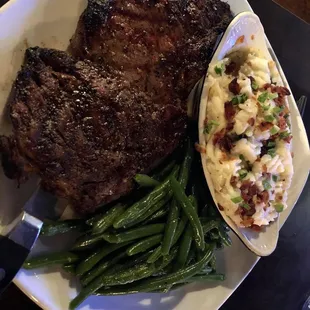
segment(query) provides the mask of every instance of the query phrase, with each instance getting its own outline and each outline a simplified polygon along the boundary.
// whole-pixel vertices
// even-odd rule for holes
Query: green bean
[[[209,262],[210,267],[215,271],[216,269],[216,256],[213,254]]]
[[[150,193],[139,201],[134,204],[126,210],[123,214],[116,218],[113,224],[114,228],[119,228],[127,226],[145,213],[149,209],[156,204],[165,197],[171,195],[171,191],[170,186],[169,177],[165,181],[158,186]],[[172,171],[169,176],[177,174],[178,170],[177,165]]]
[[[179,178],[179,182],[182,188],[185,190],[186,187],[188,182],[191,166],[193,158],[193,148],[192,148],[190,140],[188,140],[187,143],[186,155],[185,156],[182,164],[180,169]]]
[[[180,211],[175,199],[173,199],[168,216],[164,237],[162,245],[162,254],[167,255],[170,250],[178,224],[178,220]],[[187,185],[191,166],[193,157],[193,148],[192,148],[189,140],[188,139],[186,154],[180,169],[179,176],[178,178],[181,186],[184,190]]]
[[[220,237],[218,233],[213,231],[212,231],[209,233],[210,235],[211,240],[217,241]]]
[[[196,254],[193,248],[193,244],[188,255],[186,263],[186,266],[189,266],[195,258],[196,256]]]
[[[107,230],[108,228],[112,226],[116,218],[120,216],[125,212],[126,206],[122,204],[119,203],[112,207],[105,213],[100,216],[96,216],[96,218],[92,223],[92,230],[93,234],[101,234]]]
[[[137,284],[131,285],[133,284],[130,285],[117,287],[107,288],[103,288],[96,291],[95,295],[100,296],[115,296],[133,294],[140,293],[133,286]],[[167,293],[170,291],[175,290],[185,285],[185,283],[179,283],[181,284],[170,285],[163,288],[162,289],[162,285],[158,286],[161,288],[155,290],[151,290],[149,291],[143,290],[143,292],[154,293]]]
[[[164,179],[172,170],[176,164],[176,161],[174,160],[170,162],[160,171],[159,172],[152,175],[151,176],[152,178],[157,180],[160,181]]]
[[[121,243],[141,238],[156,234],[163,232],[165,225],[163,224],[151,224],[142,227],[133,229],[116,234],[104,234],[102,235],[103,239],[110,243]]]
[[[131,269],[122,271],[116,274],[109,276],[100,276],[95,279],[86,286],[87,287],[82,288],[81,292],[71,301],[69,305],[69,309],[75,309],[79,305],[89,296],[95,292],[103,286],[107,286],[122,285],[146,278],[152,275],[155,270],[155,264],[142,264],[137,266],[136,266]]]
[[[193,232],[191,226],[187,223],[187,228],[181,241],[180,246],[179,253],[173,270],[177,270],[184,267],[186,264],[188,260],[188,256],[190,251],[193,239]],[[189,198],[190,201],[193,205],[197,213],[198,209],[198,205],[195,196],[190,195]]]
[[[178,220],[180,211],[175,199],[173,199],[170,208],[168,215],[167,224],[166,222],[164,237],[161,249],[163,255],[168,255],[170,250],[175,233],[178,225]]]
[[[206,234],[212,230],[213,229],[217,229],[219,228],[220,222],[217,220],[210,220],[212,221],[208,221],[204,223],[204,222],[202,223],[203,233]]]
[[[191,224],[193,231],[193,237],[198,247],[199,248],[203,250],[205,245],[204,240],[204,236],[201,224],[197,213],[195,209],[188,198],[185,194],[181,186],[177,181],[173,175],[170,179],[171,185],[172,191],[173,189],[174,196],[188,217],[189,221]]]
[[[151,251],[144,253],[135,257],[129,258],[127,261],[122,264],[117,264],[113,266],[104,272],[104,275],[112,275],[120,271],[129,269],[141,263],[145,263],[146,262],[148,257],[151,255],[152,251],[151,249]]]
[[[85,234],[87,235],[83,235],[77,239],[72,248],[72,250],[82,250],[86,248],[88,248],[97,244],[101,241],[103,241],[102,235],[95,235]]]
[[[52,265],[65,264],[73,263],[79,260],[79,256],[73,253],[67,252],[61,252],[59,253],[50,253],[27,259],[23,265],[23,268],[28,269],[32,269],[44,267]]]
[[[156,213],[160,210],[168,203],[171,198],[170,196],[166,196],[160,201],[148,210],[134,221],[129,224],[130,225],[123,227],[126,228],[137,225],[139,223],[145,221],[151,217],[156,211]]]
[[[210,266],[206,265],[195,275],[207,275],[211,273],[212,271],[213,273],[213,270]],[[211,260],[210,261],[213,259],[211,257]],[[208,263],[210,264],[210,262]]]
[[[186,264],[191,247],[193,239],[193,233],[192,229],[190,225],[187,225],[187,229],[186,229],[183,237],[180,244],[180,247],[174,270],[177,270],[183,268]]]
[[[57,221],[59,222],[49,223],[44,223],[41,230],[40,234],[43,236],[54,236],[54,235],[66,233],[70,231],[75,230],[82,231],[86,229],[87,225],[85,225],[85,221],[84,220],[76,219],[70,219],[72,220]]]
[[[159,246],[159,248],[158,246],[150,256],[147,261],[149,263],[153,263],[157,261],[162,255],[161,246]]]
[[[160,183],[160,182],[147,175],[143,174],[137,174],[134,179],[141,187],[155,187],[159,185]]]
[[[148,250],[158,244],[162,241],[163,236],[162,234],[158,234],[144,239],[134,244],[128,248],[127,248],[126,252],[128,256],[131,256],[139,253],[144,252]]]
[[[151,222],[159,219],[162,218],[167,215],[168,211],[169,211],[168,208],[163,208],[159,210],[152,215],[141,224],[142,225],[143,225],[147,224]]]
[[[183,213],[179,222],[178,225],[177,229],[172,242],[172,246],[175,245],[182,234],[186,226],[188,219],[186,214],[184,213]],[[161,246],[155,249],[155,250],[150,256],[148,259],[148,263],[153,263],[159,259],[161,257],[162,253]]]
[[[90,270],[82,276],[80,280],[84,287],[85,286],[89,284],[89,283],[97,277],[101,275],[106,270],[112,266],[117,264],[119,261],[125,257],[126,257],[126,253],[121,253],[115,257],[111,259],[109,259],[103,262],[100,262],[94,267],[95,268]]]
[[[157,278],[147,279],[138,284],[135,288],[138,291],[146,291],[144,290],[150,291],[156,289],[160,289],[169,285],[172,285],[186,279],[190,278],[196,274],[204,265],[208,263],[213,253],[214,246],[213,244],[207,246],[206,250],[204,251],[204,255],[202,259],[196,263],[190,266],[184,268],[178,271],[168,275]]]
[[[71,274],[75,275],[76,267],[76,265],[71,263],[67,263],[69,264],[64,264],[62,267],[63,270],[68,273]]]
[[[225,275],[223,274],[210,274],[206,275],[196,275],[186,280],[188,282],[200,282],[217,281],[224,281],[225,279]]]
[[[233,245],[232,244],[232,241],[228,234],[225,231],[222,225],[220,225],[219,228],[218,233],[219,231],[219,235],[224,245],[229,246]]]
[[[76,272],[77,276],[81,276],[94,267],[98,262],[111,253],[117,250],[130,244],[132,242],[123,242],[125,243],[117,244],[110,244],[105,246],[105,247],[97,249],[93,252],[85,259],[78,264],[76,270]]]

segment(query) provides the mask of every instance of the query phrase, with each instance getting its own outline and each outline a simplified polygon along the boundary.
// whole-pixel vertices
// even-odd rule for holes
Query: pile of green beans
[[[64,271],[73,274],[79,278],[82,286],[81,290],[77,297],[70,302],[70,309],[74,309],[90,295],[108,295],[112,296],[145,292],[167,292],[186,284],[197,281],[223,281],[225,276],[216,272],[216,259],[215,250],[231,245],[231,240],[228,234],[228,229],[221,219],[212,201],[206,198],[205,192],[209,189],[204,188],[205,180],[203,176],[196,173],[195,169],[201,169],[198,157],[194,151],[193,144],[188,140],[184,147],[184,154],[180,160],[169,161],[161,170],[149,175],[138,174],[135,178],[137,185],[136,190],[140,199],[131,204],[117,203],[86,220],[67,220],[43,225],[42,235],[49,236],[66,233],[70,231],[79,231],[80,235],[70,249],[65,252],[47,254],[28,259],[24,265],[26,269],[39,268],[57,264],[62,265]]]

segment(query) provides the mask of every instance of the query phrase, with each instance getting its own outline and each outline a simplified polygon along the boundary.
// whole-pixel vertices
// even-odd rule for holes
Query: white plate
[[[7,132],[9,126],[6,122],[4,106],[13,81],[22,62],[24,52],[27,47],[37,45],[61,49],[65,49],[75,29],[79,17],[86,5],[86,0],[12,0],[0,10],[0,87],[1,133]],[[118,297],[92,297],[83,303],[79,309],[88,310],[152,310],[184,310],[193,309],[197,310],[216,309],[229,297],[256,264],[258,258],[245,248],[241,242],[233,235],[233,246],[220,252],[218,256],[219,270],[226,273],[228,279],[219,286],[198,284],[193,284],[166,295],[156,294],[141,294]],[[54,269],[46,269],[33,272],[20,271],[14,281],[21,289],[40,306],[45,309],[58,310],[64,310],[68,308],[69,301],[76,295],[76,281]],[[292,113],[295,143],[295,156],[294,160],[295,174],[289,196],[289,205],[294,205],[306,181],[309,168],[304,165],[310,163],[309,156],[309,148],[304,128],[295,106],[292,106]],[[14,182],[6,179],[0,171],[0,181],[1,213],[7,215],[2,221],[6,222],[17,213],[18,209],[34,190],[35,180],[18,190]],[[70,240],[65,240],[63,236],[59,241],[54,239],[48,243],[44,240],[37,244],[36,249],[38,251],[65,246]],[[228,0],[235,15],[242,11],[250,10],[248,3],[243,0]],[[281,216],[280,224],[283,224],[289,214],[290,210],[286,210]]]

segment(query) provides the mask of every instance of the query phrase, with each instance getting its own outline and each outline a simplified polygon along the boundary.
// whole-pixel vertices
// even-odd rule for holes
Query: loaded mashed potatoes
[[[263,225],[267,225],[272,221],[286,208],[287,190],[290,185],[293,173],[292,159],[290,147],[292,137],[290,127],[290,115],[286,99],[290,92],[283,85],[277,69],[275,63],[264,58],[259,50],[246,48],[236,51],[230,54],[224,59],[208,68],[208,83],[209,91],[204,129],[206,144],[207,168],[210,174],[219,208],[223,211],[240,227],[250,227],[255,229]]]

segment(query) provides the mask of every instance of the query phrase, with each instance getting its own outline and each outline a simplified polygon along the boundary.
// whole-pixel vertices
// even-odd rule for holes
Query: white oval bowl
[[[255,48],[259,49],[268,60],[274,60],[277,65],[280,74],[284,85],[288,88],[288,84],[282,71],[278,61],[272,57],[268,48],[263,27],[257,15],[251,12],[243,12],[236,16],[231,23],[224,34],[209,65],[213,65],[230,53],[244,47]],[[277,244],[279,233],[279,216],[261,231],[257,232],[249,228],[241,228],[236,225],[231,218],[226,215],[224,211],[219,210],[223,218],[244,244],[253,252],[259,256],[266,256],[271,254],[275,249]],[[199,142],[202,147],[206,146],[204,130],[204,122],[205,118],[209,92],[208,83],[208,77],[206,77],[201,97],[199,117]],[[217,207],[218,205],[216,199],[212,181],[210,174],[207,168],[207,155],[201,152],[202,163],[205,176],[212,196]],[[292,95],[287,98],[291,109],[294,107],[296,114],[296,104]],[[237,40],[244,35],[244,42],[236,44]],[[295,132],[293,127],[293,137]],[[292,205],[288,207],[292,209]]]

